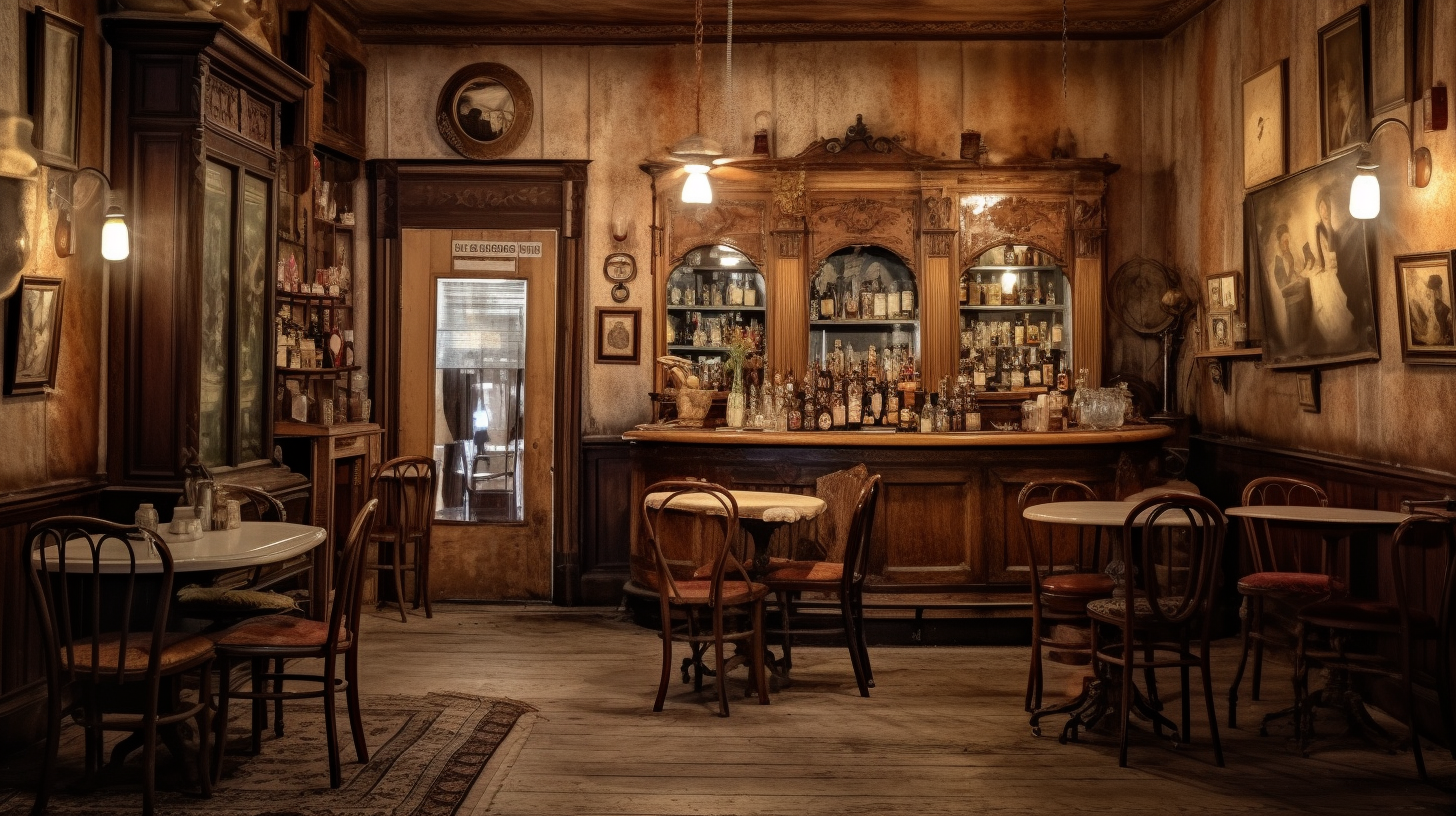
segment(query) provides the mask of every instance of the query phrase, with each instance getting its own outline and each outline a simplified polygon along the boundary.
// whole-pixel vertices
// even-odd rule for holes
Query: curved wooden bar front
[[[790,433],[672,430],[638,430],[623,435],[630,443],[633,499],[631,579],[639,586],[655,585],[653,558],[641,527],[641,504],[646,486],[665,478],[698,477],[736,489],[812,493],[817,477],[861,463],[882,476],[884,487],[874,526],[868,591],[910,594],[984,597],[989,605],[1006,606],[1007,593],[1025,593],[1028,570],[1024,534],[1017,507],[1017,496],[1025,482],[1052,477],[1076,479],[1093,487],[1101,498],[1115,499],[1143,489],[1157,471],[1162,440],[1173,434],[1167,426],[1147,425],[1113,430],[1040,433],[998,432],[940,434],[852,432]],[[688,563],[696,558],[696,538],[689,524],[666,536],[665,553],[668,559]],[[786,529],[775,538],[774,555],[788,555],[800,539],[813,537],[813,529]]]

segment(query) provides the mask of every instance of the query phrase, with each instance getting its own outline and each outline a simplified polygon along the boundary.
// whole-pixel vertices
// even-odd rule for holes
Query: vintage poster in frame
[[[1234,349],[1236,344],[1233,338],[1233,314],[1229,312],[1208,312],[1208,351],[1229,351]]]
[[[1206,292],[1205,310],[1212,312],[1237,312],[1242,311],[1238,280],[1238,273],[1231,271],[1208,276],[1205,280]]]
[[[31,113],[34,123],[33,140],[39,151],[41,163],[66,170],[79,170],[81,103],[79,83],[82,67],[82,37],[84,28],[76,22],[38,6],[32,21],[30,68]]]
[[[596,311],[596,349],[595,362],[601,364],[638,364],[640,357],[640,308],[614,307],[610,308],[598,307]]]
[[[442,88],[437,102],[436,123],[442,138],[459,153],[470,158],[489,159],[506,155],[520,144],[530,127],[533,115],[533,103],[529,87],[519,75],[507,66],[497,63],[477,63],[458,70]]]
[[[1453,323],[1453,307],[1456,303],[1453,299],[1453,251],[1398,256],[1395,259],[1397,301],[1400,323],[1402,358],[1407,364],[1431,364],[1456,365],[1456,327]]]
[[[55,386],[61,338],[62,298],[63,281],[58,278],[25,275],[21,279],[20,286],[8,301],[5,325],[4,394],[9,395],[36,394]]]
[[[1280,60],[1243,83],[1244,188],[1252,188],[1286,173],[1288,161],[1287,118],[1287,60]]]
[[[1379,350],[1368,245],[1364,221],[1349,216],[1349,192],[1359,154],[1351,152],[1280,180],[1248,195],[1245,202],[1245,238],[1251,303],[1258,301],[1263,321],[1265,366],[1277,368],[1307,367],[1332,363],[1379,359]]]
[[[1371,24],[1370,47],[1371,75],[1371,100],[1373,116],[1398,108],[1414,99],[1415,71],[1415,39],[1414,0],[1371,0]]]
[[[1360,5],[1319,30],[1318,41],[1321,156],[1328,157],[1365,142],[1369,131],[1369,84],[1367,7]]]

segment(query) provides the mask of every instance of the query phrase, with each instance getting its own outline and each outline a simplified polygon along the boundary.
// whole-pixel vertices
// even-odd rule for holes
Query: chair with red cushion
[[[737,504],[730,492],[721,486],[701,481],[672,480],[655,483],[645,491],[642,510],[645,532],[652,549],[662,631],[663,659],[660,683],[653,710],[662,711],[672,670],[672,642],[684,642],[689,645],[697,690],[701,691],[703,674],[702,657],[710,646],[716,651],[714,668],[721,716],[729,716],[726,682],[729,671],[747,661],[761,704],[769,704],[769,691],[764,670],[763,601],[770,591],[763,583],[753,582],[734,548],[740,541]],[[685,564],[667,559],[663,545],[663,513],[683,512],[672,504],[679,500],[700,503],[702,561],[712,564],[705,577],[697,564]],[[725,660],[724,645],[731,642],[739,646],[739,653]]]
[[[1435,646],[1435,676],[1443,728],[1447,738],[1456,733],[1456,716],[1451,697],[1451,620],[1456,593],[1456,512],[1418,512],[1396,527],[1391,554],[1394,602],[1343,598],[1324,600],[1307,605],[1298,613],[1298,646],[1296,656],[1296,727],[1301,750],[1306,752],[1313,734],[1313,709],[1320,696],[1308,693],[1308,672],[1313,665],[1338,673],[1385,676],[1399,682],[1404,690],[1406,723],[1419,778],[1426,780],[1427,774],[1415,720],[1416,704],[1412,682],[1418,646],[1423,652],[1428,644]],[[1355,654],[1345,651],[1345,640],[1354,633],[1397,638],[1398,656],[1392,660],[1377,654]],[[1310,651],[1306,636],[1309,626],[1329,630],[1330,651]],[[1358,701],[1348,713],[1354,719],[1369,720]],[[1364,721],[1357,724],[1369,728],[1374,722]]]
[[[875,474],[863,482],[854,505],[841,560],[774,562],[762,581],[777,596],[781,623],[781,629],[769,630],[782,636],[783,650],[782,664],[785,675],[792,668],[792,633],[842,632],[846,640],[860,696],[867,697],[874,684],[864,633],[863,610],[863,585],[867,569],[875,508],[882,478]],[[823,593],[837,597],[840,611],[838,623],[806,629],[802,615],[796,623],[794,604],[802,592]],[[821,620],[828,616],[815,614],[814,619]]]
[[[1017,497],[1028,549],[1029,578],[1032,600],[1032,647],[1024,710],[1029,712],[1039,710],[1042,706],[1044,653],[1056,662],[1085,665],[1091,658],[1089,640],[1059,640],[1045,629],[1049,625],[1057,627],[1061,634],[1086,630],[1089,625],[1085,607],[1091,601],[1112,596],[1114,580],[1100,570],[1105,566],[1101,543],[1101,529],[1080,527],[1068,532],[1073,538],[1061,538],[1056,530],[1048,529],[1043,544],[1037,534],[1038,525],[1025,518],[1024,511],[1034,505],[1051,502],[1097,500],[1095,490],[1081,482],[1061,478],[1028,482]]]
[[[215,651],[206,637],[167,631],[174,570],[170,549],[155,532],[85,517],[57,517],[36,523],[29,531],[23,564],[30,566],[30,584],[41,627],[47,682],[47,746],[33,814],[45,813],[60,744],[62,717],[68,714],[85,730],[86,774],[91,777],[103,763],[104,731],[127,731],[141,736],[143,751],[143,814],[154,813],[157,732],[193,718],[198,723],[198,771],[202,797],[211,797],[208,740],[210,728],[210,671]],[[194,671],[197,675],[198,701],[190,706],[180,699],[181,676]],[[160,569],[139,579],[138,564],[159,561]],[[123,701],[142,686],[141,711]],[[102,572],[103,559],[112,569]]]
[[[293,616],[273,615],[253,618],[214,636],[221,681],[218,694],[215,779],[220,777],[227,732],[229,700],[234,697],[253,700],[252,749],[255,754],[261,749],[261,733],[265,720],[265,701],[323,698],[331,787],[338,788],[342,781],[335,711],[335,693],[345,692],[354,746],[360,763],[369,761],[359,706],[358,677],[358,648],[364,560],[364,543],[369,537],[379,502],[371,498],[356,516],[342,552],[333,606],[325,622]],[[269,660],[315,658],[324,660],[322,675],[267,672]],[[233,691],[228,683],[230,662],[241,660],[251,661],[251,691]],[[277,680],[320,683],[320,689],[288,690],[278,684]],[[345,657],[345,678],[337,678],[337,657]],[[264,690],[268,680],[274,681],[273,691]]]
[[[1238,581],[1237,588],[1243,599],[1240,611],[1242,646],[1240,661],[1229,691],[1228,723],[1230,728],[1237,728],[1238,693],[1248,661],[1251,644],[1253,649],[1252,700],[1259,701],[1265,644],[1272,641],[1265,628],[1266,599],[1296,610],[1344,589],[1338,581],[1321,571],[1306,570],[1297,542],[1278,536],[1268,520],[1243,518],[1243,531],[1253,571]],[[1327,496],[1319,486],[1306,481],[1285,477],[1262,477],[1249,482],[1242,493],[1243,506],[1328,506]]]

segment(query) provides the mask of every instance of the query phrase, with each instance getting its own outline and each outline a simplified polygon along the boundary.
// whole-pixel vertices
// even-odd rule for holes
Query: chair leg
[[[148,697],[146,704],[142,730],[144,735],[143,750],[143,816],[152,816],[155,811],[155,800],[156,788],[155,783],[158,735],[157,723],[159,698],[158,689],[154,687]]]
[[[751,639],[752,649],[752,670],[757,688],[760,704],[769,705],[769,688],[765,663],[766,643],[764,636],[764,604],[762,598],[754,603],[753,614],[753,635]]]
[[[1144,646],[1145,659],[1149,665],[1144,669],[1144,676],[1149,706],[1156,711],[1161,711],[1163,707],[1158,695],[1155,670],[1151,665],[1155,658],[1155,650],[1151,640]],[[1162,736],[1162,725],[1156,718],[1153,723],[1155,735]]]
[[[843,597],[841,601],[841,613],[845,636],[851,660],[852,668],[861,697],[870,697],[864,670],[860,659],[858,639],[853,612],[851,608],[849,598]]]
[[[421,605],[420,588],[422,575],[421,568],[422,554],[418,540],[414,544],[414,556],[412,562],[407,562],[412,578],[413,597],[411,603],[411,609],[419,609]],[[403,545],[408,550],[408,543]]]
[[[776,593],[779,608],[782,633],[783,657],[781,663],[782,668],[785,675],[789,674],[792,670],[791,593],[787,591],[780,591]]]
[[[663,707],[672,669],[672,623],[668,606],[665,602],[660,604],[662,646],[663,650],[660,682],[653,708],[653,712],[660,712]]]
[[[1237,728],[1237,707],[1239,690],[1248,660],[1250,648],[1251,604],[1251,597],[1246,595],[1243,599],[1240,609],[1241,629],[1241,654],[1234,677],[1228,693],[1228,724],[1230,728]]]
[[[261,736],[266,723],[266,701],[256,696],[251,700],[251,751],[255,756],[261,753]],[[264,693],[266,684],[265,676],[267,660],[263,658],[254,658],[251,662],[251,690],[254,695],[260,695]]]
[[[214,753],[211,770],[214,785],[220,781],[227,741],[228,723],[228,708],[230,693],[230,664],[227,658],[219,656],[217,662],[219,679],[218,699],[214,721]]]
[[[1406,700],[1406,723],[1410,737],[1412,754],[1414,758],[1419,779],[1424,782],[1428,778],[1421,746],[1420,735],[1416,727],[1415,716],[1415,701],[1411,678],[1412,663],[1408,636],[1401,636],[1402,674],[1401,678]]]
[[[1295,664],[1293,677],[1294,695],[1294,709],[1293,720],[1295,727],[1295,738],[1302,754],[1307,747],[1308,741],[1305,718],[1305,704],[1308,693],[1308,669],[1306,651],[1306,626],[1302,621],[1297,623],[1295,633],[1296,643]],[[1312,722],[1308,724],[1312,729]]]
[[[1123,639],[1122,652],[1123,663],[1121,676],[1122,692],[1119,702],[1120,736],[1119,767],[1127,767],[1127,760],[1131,703],[1134,696],[1134,684],[1133,679],[1135,646],[1133,642],[1133,631],[1123,630],[1122,635]]]
[[[1261,686],[1265,647],[1264,634],[1264,597],[1255,597],[1253,607],[1254,614],[1253,625],[1253,648],[1254,652],[1253,661],[1253,671],[1251,681],[1251,700],[1256,701],[1261,701]]]
[[[405,597],[402,587],[402,570],[405,546],[403,540],[398,538],[391,545],[393,582],[400,616],[403,623],[408,621],[405,605]]]
[[[324,707],[326,738],[329,762],[330,786],[335,789],[341,787],[342,779],[340,764],[340,753],[337,735],[335,685],[336,671],[336,659],[332,655],[325,658],[324,685]]]
[[[50,790],[58,758],[61,724],[60,695],[54,692],[48,695],[47,710],[47,732],[45,753],[40,774],[38,791],[32,810],[33,816],[41,816],[47,809]]]
[[[345,652],[346,699],[354,745],[359,762],[363,764],[368,763],[368,752],[362,720],[359,693],[357,644]]]
[[[433,618],[429,589],[430,567],[430,544],[428,536],[424,536],[417,545],[417,576],[419,583],[418,597],[423,603],[426,619]]]
[[[1033,603],[1031,627],[1031,648],[1024,710],[1028,712],[1034,711],[1040,708],[1041,700],[1041,676],[1042,672],[1041,651],[1041,625],[1039,604],[1033,598]]]
[[[713,642],[715,654],[715,678],[719,701],[720,716],[729,717],[729,705],[727,693],[727,673],[725,666],[723,632],[722,607],[715,607],[713,611]]]
[[[1208,644],[1206,640],[1200,643],[1200,668],[1208,717],[1211,740],[1214,748],[1216,764],[1220,767],[1224,767],[1224,759],[1218,730],[1216,714]]]
[[[209,738],[212,726],[211,717],[212,693],[211,694],[212,662],[210,661],[202,666],[200,671],[198,699],[200,706],[197,716],[198,740],[197,764],[200,793],[203,798],[212,798],[212,775],[209,765],[210,753]]]
[[[275,737],[282,738],[285,732],[283,710],[284,701],[280,698],[273,700],[274,716],[274,729]],[[273,667],[275,675],[273,689],[274,694],[282,695],[284,687],[284,680],[282,676],[285,670],[285,658],[279,657],[274,659]]]
[[[1185,745],[1192,744],[1191,729],[1191,694],[1190,678],[1191,668],[1186,661],[1190,660],[1192,656],[1189,649],[1188,639],[1185,637],[1180,644],[1181,648],[1179,658],[1183,663],[1180,668],[1181,713],[1182,717],[1181,726],[1181,742]]]
[[[855,621],[857,642],[860,655],[860,661],[865,673],[867,687],[874,688],[875,684],[867,648],[864,614],[862,599],[856,594],[854,601],[853,610]]]

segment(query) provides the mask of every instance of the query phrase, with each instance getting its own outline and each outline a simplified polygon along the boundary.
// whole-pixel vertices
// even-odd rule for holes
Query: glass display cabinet
[[[1065,389],[1072,364],[1072,317],[1070,284],[1063,270],[1049,255],[1033,247],[1009,245],[994,248],[980,255],[961,273],[958,289],[960,320],[958,375],[970,381],[976,389],[998,391],[1030,387],[1056,387]]]
[[[831,366],[841,359],[843,365],[854,366],[873,349],[881,361],[896,362],[895,369],[920,357],[919,291],[914,274],[895,253],[877,246],[853,246],[830,254],[809,279],[809,363],[812,368]]]
[[[766,347],[766,328],[765,281],[758,269],[740,252],[726,245],[700,246],[687,252],[680,263],[669,275],[666,287],[666,323],[664,327],[667,353],[683,357],[697,363],[702,374],[720,367],[735,336],[747,337],[753,351],[761,355]]]

